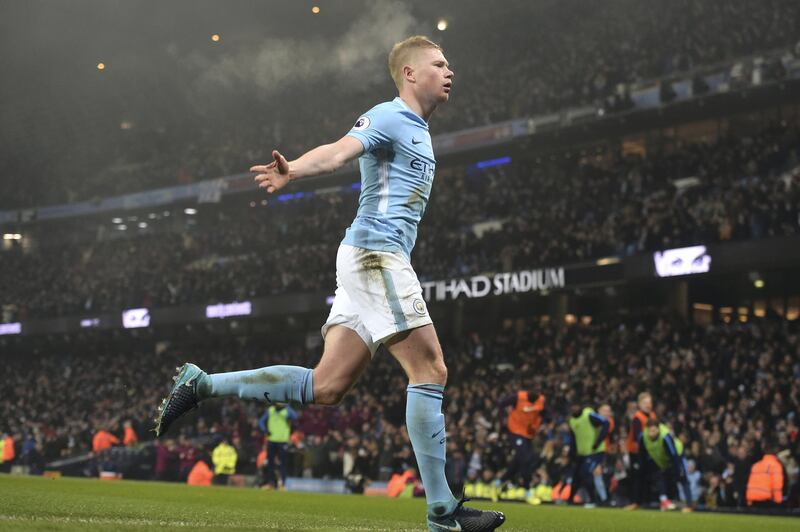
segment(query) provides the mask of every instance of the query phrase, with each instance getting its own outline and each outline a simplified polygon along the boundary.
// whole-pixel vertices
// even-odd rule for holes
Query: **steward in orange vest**
[[[0,434],[0,472],[10,472],[11,464],[15,457],[15,444],[11,434],[5,434],[5,437],[1,431]]]
[[[747,484],[746,499],[748,506],[767,507],[773,507],[781,505],[783,500],[783,492],[785,484],[785,473],[783,465],[774,453],[775,449],[772,445],[767,445],[763,458],[752,466]]]
[[[639,393],[638,400],[638,406],[639,408],[632,418],[628,437],[626,441],[626,447],[629,454],[634,455],[639,452],[638,445],[639,438],[649,419],[656,419],[656,415],[652,409],[652,396],[647,392]]]
[[[12,436],[8,435],[4,438],[4,442],[2,456],[2,462],[10,462],[14,460],[15,456],[15,443]]]
[[[630,497],[633,502],[625,508],[632,509],[638,508],[640,504],[644,503],[650,488],[647,485],[648,477],[652,475],[656,467],[648,460],[644,464],[638,459],[640,455],[638,441],[649,420],[655,420],[657,415],[653,412],[652,397],[649,392],[642,392],[637,396],[638,409],[631,420],[629,432],[626,442],[626,448],[629,454],[631,467],[630,472],[631,481],[630,485],[631,489]]]
[[[513,397],[513,403],[507,400],[502,402],[500,406],[515,406],[508,416],[507,425],[508,429],[511,433],[525,438],[532,439],[535,435],[542,421],[542,412],[544,411],[545,399],[544,395],[534,393],[525,391],[520,391]]]
[[[408,469],[401,474],[393,474],[388,483],[387,488],[387,496],[392,497],[399,497],[404,496],[408,497],[413,496],[413,489],[416,484],[416,480],[414,470]]]
[[[120,440],[113,434],[105,430],[101,429],[93,437],[92,449],[94,453],[98,453],[120,443]]]
[[[503,399],[500,403],[500,408],[513,407],[507,418],[508,437],[514,450],[514,455],[501,478],[503,486],[513,479],[518,481],[518,485],[528,490],[533,471],[534,461],[532,442],[542,422],[545,410],[545,395],[530,391],[520,391]]]
[[[187,485],[194,485],[211,486],[214,474],[208,465],[204,460],[198,460],[192,468],[188,476],[187,481]]]
[[[129,420],[124,423],[124,430],[123,443],[126,447],[135,446],[138,442],[138,437]]]

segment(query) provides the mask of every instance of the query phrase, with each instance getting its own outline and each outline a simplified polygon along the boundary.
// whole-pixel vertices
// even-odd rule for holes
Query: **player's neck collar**
[[[424,118],[417,113],[399,96],[394,98],[394,101],[399,103],[402,106],[409,112],[413,114],[413,116],[417,118],[427,127],[428,123]]]

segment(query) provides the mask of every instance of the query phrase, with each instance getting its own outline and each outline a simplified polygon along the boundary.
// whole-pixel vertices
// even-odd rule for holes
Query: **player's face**
[[[426,48],[418,51],[415,60],[415,66],[416,88],[419,94],[427,100],[442,103],[448,101],[453,81],[454,74],[441,50],[432,48]]]
[[[644,397],[640,402],[640,408],[643,412],[648,413],[652,410],[652,399],[649,397]]]
[[[647,432],[648,430],[648,437],[653,441],[657,439],[659,435],[659,428],[655,426],[651,427],[648,427]]]

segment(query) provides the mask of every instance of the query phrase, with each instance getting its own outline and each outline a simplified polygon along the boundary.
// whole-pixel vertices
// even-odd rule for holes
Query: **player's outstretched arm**
[[[333,143],[319,146],[309,151],[294,161],[288,162],[277,150],[273,150],[272,155],[274,160],[266,165],[258,165],[251,167],[250,171],[256,173],[255,180],[260,188],[265,188],[268,193],[272,193],[286,186],[289,182],[300,178],[332,173],[348,162],[360,156],[364,149],[362,143],[356,138],[349,136],[345,136]]]

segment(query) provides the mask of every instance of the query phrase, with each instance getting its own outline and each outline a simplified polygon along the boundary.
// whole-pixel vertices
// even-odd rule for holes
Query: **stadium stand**
[[[451,62],[458,68],[453,102],[436,117],[433,133],[453,131],[514,118],[546,114],[574,106],[606,107],[638,83],[663,78],[729,60],[796,45],[800,39],[800,9],[792,0],[734,0],[723,4],[682,0],[666,4],[653,0],[621,0],[609,5],[572,1],[532,6],[526,1],[506,2],[504,8],[488,12],[481,3],[464,4],[463,33],[441,36]],[[285,88],[283,93],[266,98],[260,85],[232,78],[226,105],[202,105],[198,112],[197,96],[182,89],[168,92],[170,112],[153,113],[151,102],[131,96],[126,108],[138,101],[139,107],[125,111],[142,119],[133,129],[91,136],[95,140],[90,152],[74,158],[64,144],[71,134],[71,123],[58,123],[63,136],[49,139],[57,156],[43,158],[25,134],[0,157],[0,171],[39,186],[6,190],[0,198],[0,208],[25,207],[88,199],[241,172],[264,155],[264,146],[277,146],[292,157],[308,147],[340,137],[378,93],[392,94],[391,82],[369,82],[356,87],[342,79],[326,85],[327,98],[316,98],[318,87],[299,83]],[[146,65],[146,69],[161,68],[163,80],[174,80],[176,68],[181,82],[201,76],[186,64]],[[114,87],[126,94],[137,90],[137,84],[126,82]],[[287,100],[305,102],[300,106],[281,106]],[[51,125],[42,136],[61,133]],[[529,31],[531,19],[539,21],[535,31]]]
[[[783,122],[749,134],[724,136],[712,143],[688,143],[671,150],[639,156],[616,152],[598,156],[571,153],[479,171],[456,167],[436,184],[412,259],[421,281],[601,258],[695,244],[800,234],[800,131],[797,125]],[[335,250],[356,209],[357,189],[350,194],[316,196],[242,209],[243,200],[228,208],[204,207],[196,226],[178,226],[123,238],[71,242],[63,229],[47,227],[39,249],[6,252],[0,265],[0,300],[9,321],[132,308],[237,300],[272,294],[334,289]],[[478,237],[473,228],[488,221],[494,223]],[[12,273],[26,271],[24,278]]]

